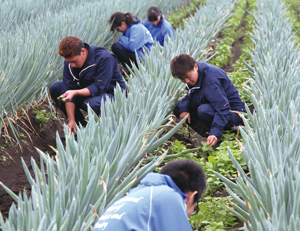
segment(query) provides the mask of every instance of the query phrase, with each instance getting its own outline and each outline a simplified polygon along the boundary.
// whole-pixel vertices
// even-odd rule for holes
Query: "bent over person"
[[[175,32],[171,24],[167,21],[159,8],[155,6],[151,6],[147,11],[148,17],[144,22],[144,26],[148,29],[152,36],[154,40],[158,41],[162,47],[164,44],[165,37],[175,40]]]
[[[63,81],[55,81],[50,87],[50,93],[53,100],[58,104],[58,97],[64,100],[65,103],[62,102],[59,107],[66,115],[68,118],[68,127],[72,130],[76,131],[76,124],[82,123],[83,127],[86,123],[80,109],[87,111],[87,103],[99,117],[100,113],[101,101],[109,98],[114,99],[114,89],[118,83],[122,89],[126,90],[126,84],[120,72],[116,56],[103,47],[99,47],[83,43],[80,38],[73,36],[68,36],[60,41],[58,52],[64,59]]]
[[[186,84],[187,93],[182,100],[179,100],[173,112],[178,119],[182,120],[188,114],[187,122],[193,129],[203,137],[207,137],[207,143],[212,146],[214,146],[223,134],[223,130],[229,130],[236,126],[244,125],[242,118],[236,113],[233,111],[245,112],[245,105],[242,101],[236,88],[223,70],[212,65],[202,62],[196,62],[194,58],[187,54],[182,54],[173,58],[170,64],[171,72],[174,78],[179,78],[182,82]]]
[[[128,195],[120,199],[110,206],[100,218],[94,226],[93,231],[126,231],[133,230],[140,231],[144,230],[159,231],[193,231],[189,222],[188,217],[195,214],[199,211],[198,205],[198,201],[202,195],[206,187],[206,181],[205,174],[201,166],[192,160],[188,159],[181,159],[170,162],[163,167],[160,173],[148,173],[141,181],[139,186],[129,191]]]
[[[138,67],[136,56],[136,52],[140,61],[146,53],[145,49],[150,50],[154,42],[152,37],[150,33],[146,27],[142,23],[141,19],[134,17],[130,12],[124,13],[120,12],[116,12],[111,15],[109,22],[112,31],[116,30],[123,33],[118,42],[114,42],[111,47],[113,53],[117,56],[120,63],[127,69],[126,64],[130,68],[132,68],[132,62]]]

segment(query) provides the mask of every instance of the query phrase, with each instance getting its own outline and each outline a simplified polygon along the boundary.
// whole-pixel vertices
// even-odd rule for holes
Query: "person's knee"
[[[55,102],[57,101],[57,97],[58,97],[61,95],[61,91],[62,81],[57,81],[53,83],[52,83],[49,88],[49,90],[51,97]]]
[[[173,114],[178,118],[180,117],[180,111],[179,102],[178,102],[173,110]]]
[[[215,112],[213,107],[209,104],[204,104],[200,105],[197,109],[197,113],[199,117],[200,118],[204,118],[214,116]]]
[[[121,44],[118,42],[114,42],[111,47],[112,52],[115,53],[119,51],[120,51],[121,47],[120,49]]]

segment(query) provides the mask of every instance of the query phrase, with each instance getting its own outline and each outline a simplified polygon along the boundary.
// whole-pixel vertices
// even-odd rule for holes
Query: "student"
[[[116,30],[123,33],[118,42],[113,43],[111,47],[112,51],[118,58],[119,62],[126,68],[126,63],[130,68],[132,67],[131,62],[134,62],[137,67],[136,53],[135,55],[136,51],[140,61],[145,53],[146,48],[149,52],[154,42],[152,37],[149,31],[145,28],[141,22],[141,20],[135,17],[135,19],[130,12],[125,14],[121,12],[115,12],[111,17],[109,21],[111,25],[111,30]]]
[[[164,47],[164,40],[166,36],[169,38],[175,39],[175,32],[171,24],[166,20],[165,20],[164,16],[159,8],[154,6],[151,6],[148,10],[147,15],[148,13],[148,18],[145,20],[144,25],[150,32],[154,40],[158,41],[162,47],[163,45]]]
[[[114,99],[114,89],[118,83],[122,89],[126,90],[126,85],[118,66],[118,61],[114,54],[113,54],[104,48],[91,45],[82,42],[80,38],[73,36],[67,36],[61,40],[58,51],[59,55],[64,57],[63,81],[56,81],[49,88],[52,99],[58,104],[60,104],[59,108],[65,113],[68,118],[68,127],[76,132],[76,123],[79,124],[85,125],[86,123],[80,109],[87,111],[87,103],[94,110],[97,115],[100,115],[101,100],[108,98]],[[58,101],[58,97],[64,100],[59,102]]]
[[[190,126],[203,137],[207,137],[207,143],[212,146],[216,144],[218,140],[222,136],[223,130],[228,130],[235,126],[244,125],[241,117],[232,111],[245,112],[245,105],[242,101],[236,88],[223,70],[212,65],[202,62],[196,62],[194,58],[187,54],[182,54],[173,58],[170,64],[171,72],[174,78],[178,78],[183,82],[187,84],[186,87],[188,91],[182,100],[179,100],[173,112],[178,119],[182,120],[187,114],[188,116],[187,121]]]
[[[93,231],[123,231],[136,230],[167,231],[193,231],[189,222],[188,217],[199,212],[198,202],[206,187],[206,181],[205,174],[201,166],[192,160],[188,159],[179,159],[166,164],[162,169],[160,173],[148,173],[141,181],[139,186],[129,191],[127,195],[117,201],[107,209],[94,226]]]

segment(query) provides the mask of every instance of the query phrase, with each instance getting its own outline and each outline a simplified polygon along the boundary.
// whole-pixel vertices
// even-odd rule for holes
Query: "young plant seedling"
[[[62,97],[62,95],[58,97],[57,96],[57,100],[59,100],[65,102],[66,100],[66,98]]]

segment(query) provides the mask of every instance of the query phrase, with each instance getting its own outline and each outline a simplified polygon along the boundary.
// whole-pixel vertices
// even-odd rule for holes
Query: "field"
[[[46,212],[51,224],[62,225],[55,215],[61,209],[57,204],[61,197],[58,192],[70,184],[77,200],[66,204],[78,211],[86,205],[81,204],[88,192],[81,192],[80,188],[88,187],[100,177],[107,186],[107,192],[101,184],[93,190],[102,196],[91,196],[78,221],[70,219],[64,230],[89,230],[88,225],[95,222],[95,210],[100,216],[107,206],[122,196],[148,172],[157,171],[167,162],[176,158],[191,158],[203,166],[207,176],[208,188],[200,203],[200,213],[189,219],[194,230],[231,230],[242,227],[246,230],[300,230],[297,202],[300,185],[296,180],[299,174],[299,136],[297,132],[299,120],[298,100],[299,54],[297,46],[299,39],[295,33],[299,27],[299,1],[242,0],[225,3],[216,0],[206,1],[171,1],[167,3],[156,1],[176,30],[177,40],[162,48],[157,44],[139,70],[134,68],[128,76],[124,74],[129,86],[129,92],[139,92],[126,98],[117,88],[116,102],[107,102],[106,114],[97,119],[90,111],[87,115],[91,125],[80,129],[76,136],[69,134],[65,126],[67,119],[61,112],[57,111],[47,91],[50,83],[62,77],[62,60],[57,57],[55,46],[66,33],[73,33],[94,44],[108,48],[119,35],[112,35],[104,25],[98,31],[90,29],[85,32],[69,27],[70,31],[64,31],[63,26],[57,26],[62,35],[53,38],[45,25],[55,17],[55,1],[49,1],[46,20],[37,23],[40,14],[32,9],[31,16],[24,14],[25,22],[12,22],[10,28],[3,23],[1,31],[2,36],[21,36],[24,43],[23,55],[26,54],[27,44],[34,42],[34,36],[41,36],[33,30],[35,26],[42,28],[43,38],[37,38],[40,43],[30,54],[38,56],[45,40],[55,48],[44,53],[40,59],[33,58],[32,63],[20,61],[23,69],[14,68],[20,72],[9,72],[8,65],[17,65],[9,59],[1,64],[3,86],[1,96],[1,106],[0,171],[0,181],[5,187],[0,187],[0,211],[5,220],[0,219],[0,227],[4,230],[16,230],[8,225],[18,220],[20,230],[25,230],[26,219],[30,219],[51,231],[51,225],[41,218],[33,218],[36,210],[34,198],[47,198],[48,202],[41,206],[40,213]],[[179,53],[189,53],[198,60],[208,62],[225,70],[239,91],[242,99],[247,105],[248,111],[244,118],[245,127],[225,133],[214,148],[206,146],[206,140],[192,130],[177,124],[171,112],[185,85],[171,78],[168,66],[170,58]],[[124,8],[143,18],[150,3],[146,1],[138,9]],[[60,3],[65,6],[61,12],[62,18],[74,9],[66,4],[67,0]],[[107,11],[102,18],[107,18],[113,10],[121,9],[107,4]],[[2,62],[13,50],[7,51],[2,48]],[[93,3],[88,1],[85,6],[94,8],[103,1]],[[111,147],[106,140],[117,140],[118,147]],[[275,58],[282,49],[286,50],[281,61]],[[24,74],[39,65],[39,69],[27,76],[28,83]],[[17,81],[6,83],[10,76],[17,76]],[[63,216],[73,216],[66,207]],[[23,60],[21,52],[11,56]],[[95,21],[93,25],[104,24],[107,20]],[[13,202],[20,207],[19,212],[11,206]],[[277,51],[270,44],[278,44]],[[97,176],[91,169],[99,169]],[[76,172],[84,172],[83,176],[77,176]],[[61,160],[65,169],[58,167]],[[5,46],[14,47],[12,41]],[[83,22],[80,28],[91,21]],[[208,17],[209,13],[219,17]],[[28,28],[28,36],[23,28]],[[32,178],[28,179],[27,170]],[[47,65],[47,56],[51,62]],[[14,195],[8,193],[9,188]],[[122,136],[117,135],[122,130]],[[127,163],[126,169],[122,163]],[[62,199],[67,201],[72,197]],[[162,156],[167,153],[163,161]]]

